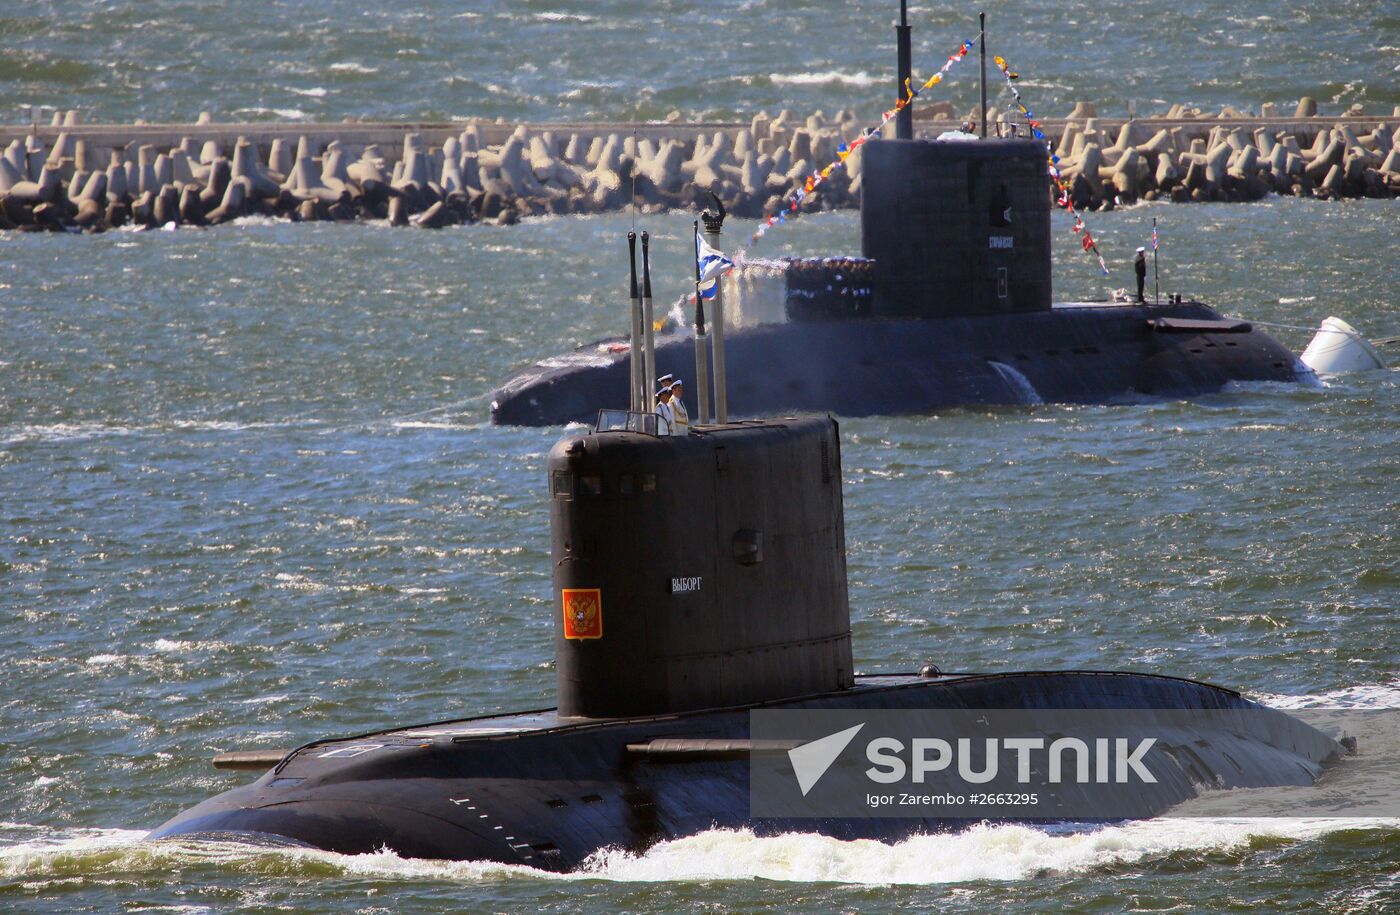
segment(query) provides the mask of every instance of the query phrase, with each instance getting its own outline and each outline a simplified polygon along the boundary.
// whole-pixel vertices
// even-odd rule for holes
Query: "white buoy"
[[[1347,322],[1335,316],[1330,316],[1323,320],[1319,329],[1300,357],[1302,362],[1319,374],[1335,374],[1386,369],[1385,362],[1373,346]]]

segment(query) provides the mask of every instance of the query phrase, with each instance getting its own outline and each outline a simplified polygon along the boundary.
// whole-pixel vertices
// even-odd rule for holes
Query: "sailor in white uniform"
[[[657,394],[657,403],[654,411],[658,415],[657,434],[663,436],[674,434],[674,415],[670,404],[671,396],[671,389],[669,385],[660,389]]]
[[[670,384],[671,396],[668,405],[672,412],[673,434],[686,435],[690,434],[690,425],[687,409],[683,403],[684,386],[682,380],[676,379]]]

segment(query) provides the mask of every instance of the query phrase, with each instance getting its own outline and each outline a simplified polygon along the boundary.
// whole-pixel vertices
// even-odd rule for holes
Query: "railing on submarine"
[[[600,409],[593,432],[622,431],[635,432],[659,436],[658,422],[659,416],[654,412],[640,412],[618,409]]]

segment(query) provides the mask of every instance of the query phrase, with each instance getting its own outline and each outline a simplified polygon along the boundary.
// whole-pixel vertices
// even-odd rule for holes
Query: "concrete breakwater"
[[[750,217],[776,212],[812,172],[835,160],[838,146],[857,137],[864,124],[850,110],[800,119],[785,109],[774,118],[762,112],[746,123],[557,124],[519,125],[485,122],[413,125],[380,124],[84,125],[72,113],[47,127],[0,128],[0,229],[97,231],[124,225],[215,224],[254,213],[300,220],[374,219],[432,228],[481,220],[507,224],[527,215],[605,212],[635,203],[648,211],[694,207],[715,191],[735,214]],[[1400,195],[1400,130],[1355,110],[1338,117],[1320,117],[1312,100],[1304,99],[1290,118],[1266,106],[1258,116],[1227,109],[1215,117],[1175,106],[1163,117],[1132,119],[1099,118],[1092,105],[1080,103],[1068,117],[1044,122],[1071,198],[1079,209],[1104,209],[1142,199],[1253,200],[1272,192],[1329,198]],[[861,155],[857,152],[801,205],[806,210],[855,206],[861,189]],[[916,122],[919,134],[933,137],[965,124],[946,102],[923,107]],[[1004,114],[998,115],[992,133],[1012,130]]]
[[[1303,98],[1288,126],[1267,105],[1259,123],[1251,123],[1251,116],[1229,109],[1206,126],[1176,106],[1164,117],[1100,125],[1091,106],[1080,103],[1053,142],[1063,181],[1076,208],[1108,209],[1117,204],[1168,197],[1174,201],[1252,201],[1273,193],[1334,199],[1350,197],[1388,198],[1400,195],[1400,131],[1384,121],[1346,118],[1321,125],[1313,100]]]

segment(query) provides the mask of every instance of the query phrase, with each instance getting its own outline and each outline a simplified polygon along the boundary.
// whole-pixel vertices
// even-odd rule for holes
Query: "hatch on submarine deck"
[[[308,846],[348,854],[389,850],[412,857],[502,861],[555,870],[578,869],[603,847],[632,849],[717,828],[749,828],[760,834],[800,831],[895,842],[916,832],[966,828],[976,820],[949,816],[763,817],[751,813],[752,713],[782,711],[884,712],[910,709],[1115,710],[1129,716],[1120,736],[1161,741],[1152,765],[1159,778],[1133,796],[1143,815],[1154,815],[1210,786],[1222,788],[1310,784],[1341,750],[1336,741],[1287,715],[1259,706],[1228,689],[1163,675],[1083,671],[855,676],[852,662],[838,425],[828,417],[704,426],[683,437],[612,431],[569,434],[552,448],[548,463],[558,708],[421,725],[310,743],[288,754],[257,780],[196,805],[153,831],[152,839],[229,839]],[[1083,791],[1094,820],[1123,820],[1121,801]],[[1154,716],[1185,709],[1199,714],[1190,729],[1154,730]],[[1037,823],[1055,817],[1010,817]]]

